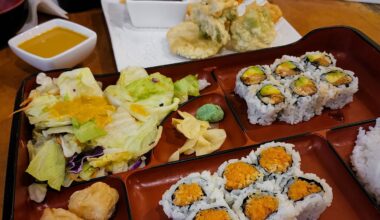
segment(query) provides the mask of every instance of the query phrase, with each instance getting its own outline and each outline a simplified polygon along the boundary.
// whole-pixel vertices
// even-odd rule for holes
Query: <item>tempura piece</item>
[[[61,208],[45,208],[42,216],[40,220],[84,220],[69,211],[66,210]]]
[[[268,8],[270,12],[273,23],[276,23],[282,16],[282,12],[279,6],[275,4],[270,4],[272,3],[267,2],[264,6]]]
[[[81,217],[85,219],[98,220],[102,220],[109,219],[112,215],[119,197],[118,191],[113,188],[102,182],[96,182],[89,187],[75,192],[70,196],[68,207],[70,211]]]
[[[234,21],[232,23],[230,31],[231,33],[231,40],[228,46],[232,49],[240,52],[264,48],[268,47],[272,42],[275,39],[276,33],[274,25],[271,14],[268,8],[254,4],[247,5],[246,10],[244,15],[239,17]]]
[[[193,59],[201,59],[209,57],[217,54],[223,45],[220,43],[211,40],[202,35],[199,28],[195,23],[191,22],[184,22],[174,27],[169,29],[167,36],[171,52],[178,55],[188,58]]]

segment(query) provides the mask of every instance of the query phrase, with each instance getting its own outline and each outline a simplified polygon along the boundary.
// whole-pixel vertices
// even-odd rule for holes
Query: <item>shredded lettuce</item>
[[[103,136],[107,134],[106,131],[101,128],[99,128],[95,122],[91,120],[92,121],[87,121],[87,122],[81,125],[77,126],[74,125],[74,134],[77,139],[82,143],[84,143],[97,138]]]
[[[54,189],[60,190],[61,186],[63,183],[65,175],[65,159],[61,147],[53,140],[48,140],[41,146],[37,153],[30,162],[26,172],[33,176],[35,178],[40,181],[47,181],[49,186]]]
[[[189,75],[179,80],[174,83],[174,96],[180,99],[180,102],[183,103],[187,101],[188,100],[188,96],[198,96],[200,95],[199,90],[199,83],[197,77],[194,75]]]
[[[120,76],[116,84],[117,85],[122,86],[124,87],[137,80],[142,79],[148,76],[148,74],[144,68],[140,67],[130,67],[126,68],[120,72]]]

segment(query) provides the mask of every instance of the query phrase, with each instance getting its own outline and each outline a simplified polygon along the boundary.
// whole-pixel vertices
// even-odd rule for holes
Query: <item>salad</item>
[[[47,182],[47,186],[59,191],[62,186],[67,187],[74,181],[81,181],[110,174],[132,170],[145,165],[145,154],[156,146],[161,136],[162,130],[161,122],[171,111],[175,111],[180,104],[188,100],[188,96],[199,96],[200,87],[207,86],[207,81],[198,80],[196,75],[189,75],[175,82],[170,78],[159,73],[148,74],[142,67],[129,67],[121,72],[117,84],[108,86],[103,92],[101,83],[96,81],[89,68],[82,68],[62,73],[58,78],[52,78],[43,73],[38,74],[37,79],[38,87],[31,92],[28,98],[23,104],[22,109],[34,127],[32,140],[27,143],[30,162],[26,172],[33,176],[38,184]],[[37,188],[32,186],[28,189]]]

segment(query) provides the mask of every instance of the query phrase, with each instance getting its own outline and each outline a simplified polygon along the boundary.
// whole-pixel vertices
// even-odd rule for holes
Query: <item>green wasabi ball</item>
[[[222,108],[218,105],[212,104],[205,104],[198,109],[195,116],[198,120],[207,121],[212,123],[221,121],[224,117],[224,112]]]

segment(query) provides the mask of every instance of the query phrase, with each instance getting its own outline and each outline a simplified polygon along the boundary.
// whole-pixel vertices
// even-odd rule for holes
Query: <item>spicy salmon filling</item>
[[[206,209],[198,212],[195,218],[195,220],[229,220],[231,219],[227,211],[228,210],[222,209]]]
[[[260,166],[264,168],[267,172],[272,173],[283,173],[287,171],[288,169],[292,164],[292,156],[287,153],[284,147],[283,147],[277,146],[279,147],[273,147],[266,149],[262,151],[259,158],[259,162]]]
[[[226,182],[225,187],[227,190],[242,189],[250,185],[256,181],[259,177],[260,176],[260,172],[253,166],[247,163],[243,162],[236,162],[230,164],[226,166],[224,173],[224,178],[225,176]]]
[[[273,196],[269,195],[251,195],[246,201],[244,207],[244,213],[246,217],[251,220],[263,220],[267,219],[270,215],[274,213],[278,210],[279,202],[277,198]]]
[[[301,200],[307,196],[312,194],[321,192],[322,190],[322,188],[320,186],[313,182],[309,182],[305,180],[301,179],[295,179],[293,183],[289,186],[287,194],[290,200],[296,201]]]
[[[192,183],[188,184],[182,184],[178,187],[174,193],[174,199],[173,201],[174,205],[179,206],[186,206],[192,204],[197,201],[201,200],[204,195],[204,194],[201,187],[196,183]]]

